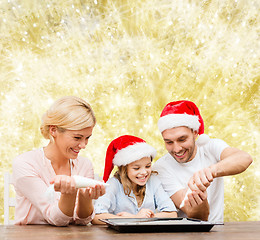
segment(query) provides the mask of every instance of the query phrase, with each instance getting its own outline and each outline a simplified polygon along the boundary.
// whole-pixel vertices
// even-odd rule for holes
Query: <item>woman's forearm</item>
[[[70,217],[72,217],[74,212],[76,198],[76,194],[61,194],[61,195],[58,205],[61,211],[66,215]]]

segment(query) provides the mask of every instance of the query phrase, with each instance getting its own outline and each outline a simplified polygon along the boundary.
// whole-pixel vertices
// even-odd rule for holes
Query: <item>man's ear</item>
[[[194,139],[197,139],[198,135],[198,130],[191,130],[193,131]]]

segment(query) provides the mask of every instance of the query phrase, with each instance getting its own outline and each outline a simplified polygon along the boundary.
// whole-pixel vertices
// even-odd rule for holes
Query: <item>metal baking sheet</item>
[[[223,225],[223,223],[212,223],[195,219],[189,218],[113,218],[109,219],[99,219],[104,222],[111,228],[117,231],[122,232],[209,232],[214,225]]]

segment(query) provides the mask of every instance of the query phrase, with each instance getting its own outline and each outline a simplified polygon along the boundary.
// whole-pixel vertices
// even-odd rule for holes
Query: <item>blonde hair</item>
[[[90,105],[84,100],[78,97],[72,96],[66,96],[59,99],[53,103],[49,109],[42,117],[42,123],[40,129],[42,134],[44,138],[48,139],[52,139],[51,134],[50,136],[49,130],[50,126],[57,126],[61,130],[80,130],[89,127],[93,127],[96,123],[96,119],[93,111]]]

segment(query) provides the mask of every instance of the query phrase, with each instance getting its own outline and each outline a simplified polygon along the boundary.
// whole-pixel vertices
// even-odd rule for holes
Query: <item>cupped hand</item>
[[[184,202],[184,205],[187,206],[192,207],[196,207],[203,203],[203,201],[207,199],[207,191],[201,192],[203,191],[197,190],[195,191],[193,191],[187,194],[187,198]]]
[[[101,196],[105,194],[106,191],[105,186],[97,184],[97,185],[91,187],[83,188],[80,189],[80,195],[81,193],[84,197],[92,199],[97,199]]]

